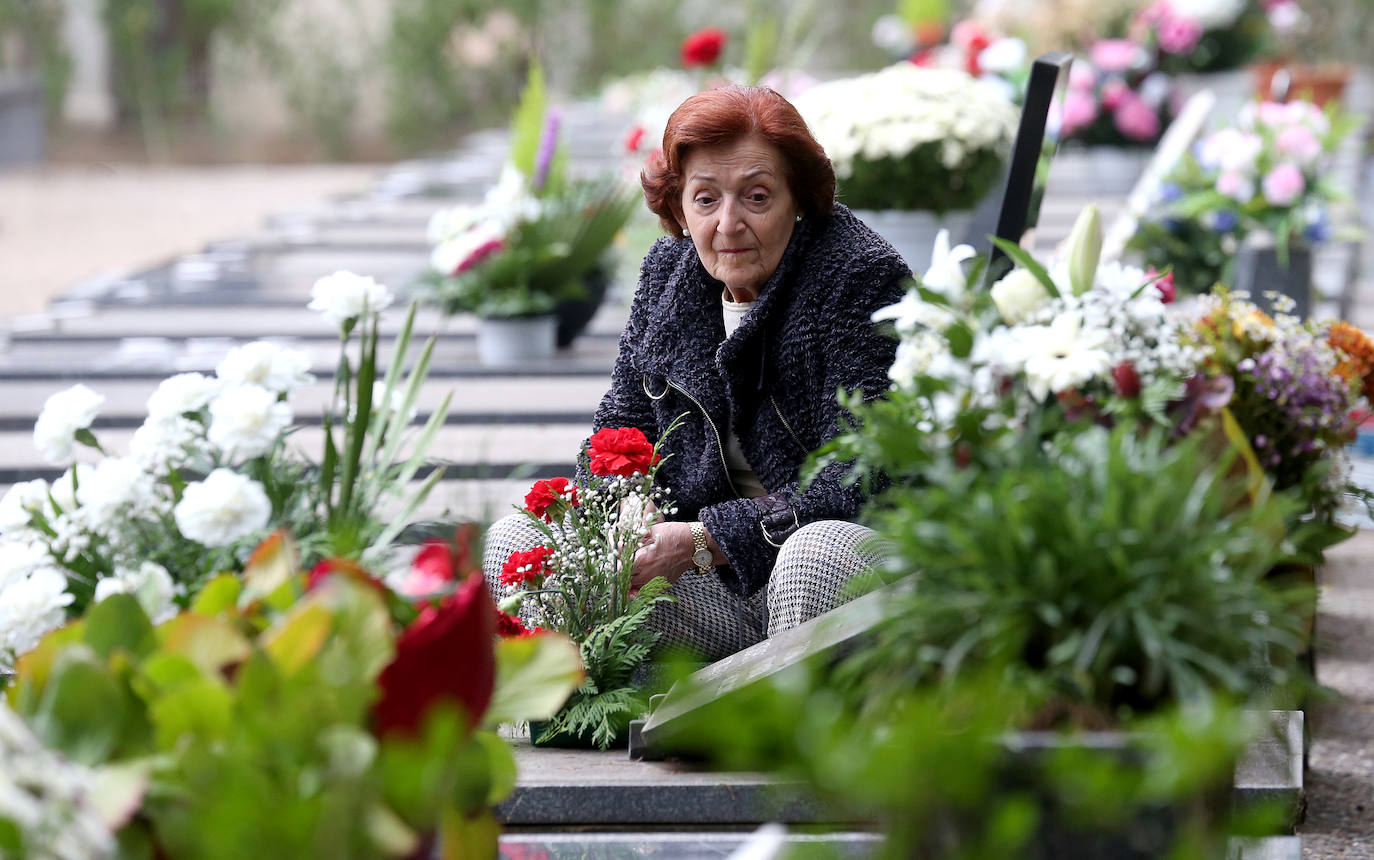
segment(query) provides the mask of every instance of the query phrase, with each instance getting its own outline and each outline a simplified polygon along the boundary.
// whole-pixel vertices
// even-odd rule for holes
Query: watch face
[[[712,566],[713,558],[711,551],[708,549],[702,549],[694,553],[693,558],[694,564],[699,567],[708,567]]]

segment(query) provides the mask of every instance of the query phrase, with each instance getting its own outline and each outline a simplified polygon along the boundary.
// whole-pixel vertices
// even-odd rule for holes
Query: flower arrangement
[[[492,730],[501,721],[547,717],[582,679],[574,647],[562,636],[496,642],[496,609],[465,545],[452,546],[441,589],[416,605],[347,559],[326,559],[306,575],[292,540],[277,532],[254,550],[242,574],[220,574],[204,580],[186,610],[155,624],[133,596],[120,594],[96,604],[19,660],[0,719],[0,733],[25,745],[25,754],[7,757],[6,778],[46,791],[25,809],[14,809],[12,792],[0,801],[0,821],[21,835],[29,856],[109,857],[133,844],[151,856],[214,856],[257,844],[292,857],[395,857],[442,856],[492,856],[498,827],[490,807],[511,790],[514,765],[508,746]],[[47,760],[42,781],[25,767]],[[38,830],[62,822],[61,834]]]
[[[662,461],[660,448],[673,426],[653,445],[638,428],[604,428],[589,438],[586,448],[588,478],[580,487],[563,478],[537,481],[526,496],[525,515],[546,540],[541,546],[512,554],[502,569],[503,609],[520,615],[502,617],[502,628],[510,635],[525,635],[527,624],[567,634],[579,647],[588,678],[535,741],[549,740],[561,734],[583,738],[604,749],[624,731],[629,721],[645,711],[647,703],[630,679],[634,671],[649,655],[659,636],[644,623],[655,606],[669,599],[667,581],[658,577],[631,594],[634,555],[646,537],[654,514],[674,512],[669,488],[655,488],[654,480]]]
[[[906,59],[918,66],[960,70],[1003,90],[1008,99],[1018,104],[1023,100],[1031,62],[1025,39],[1004,34],[975,18],[961,20],[949,29],[947,41],[932,45],[922,44],[920,28],[915,31],[898,15],[890,14],[879,17],[872,29],[872,41],[895,60]]]
[[[1203,291],[1225,276],[1224,263],[1240,242],[1252,236],[1276,241],[1282,261],[1290,241],[1318,244],[1332,237],[1331,207],[1346,197],[1325,175],[1329,157],[1352,128],[1351,119],[1336,112],[1334,107],[1324,111],[1309,102],[1296,101],[1287,103],[1255,102],[1243,107],[1235,123],[1204,136],[1161,183],[1154,216],[1143,221],[1130,246],[1142,254],[1149,265],[1162,266],[1172,261],[1189,291]],[[1173,261],[1166,255],[1180,253]]]
[[[510,157],[481,206],[463,205],[435,212],[428,225],[431,271],[421,284],[422,293],[450,313],[465,311],[484,317],[518,317],[550,313],[561,300],[581,295],[583,278],[607,263],[602,259],[634,209],[634,198],[618,180],[570,180],[566,175],[566,152],[560,148],[560,113],[549,108],[541,71],[534,66],[513,120]]]
[[[1077,57],[1070,71],[1069,86],[1060,109],[1060,135],[1063,140],[1079,140],[1089,145],[1151,146],[1158,140],[1174,113],[1174,86],[1169,76],[1156,68],[1147,51],[1135,42],[1124,39],[1101,39],[1092,44],[1086,57]]]
[[[114,594],[133,593],[154,623],[174,615],[204,578],[217,571],[241,569],[251,548],[272,529],[287,528],[301,535],[306,558],[333,557],[380,559],[441,475],[438,470],[415,489],[408,488],[447,412],[447,399],[413,439],[406,434],[435,342],[426,343],[408,377],[401,374],[410,347],[413,307],[383,379],[377,365],[379,312],[392,302],[391,292],[372,279],[343,271],[316,281],[311,306],[340,327],[340,355],[331,410],[325,415],[323,456],[316,464],[290,444],[295,433],[293,395],[313,380],[305,354],[264,341],[231,349],[212,376],[188,372],[165,379],[148,399],[148,414],[122,457],[106,451],[91,428],[104,397],[80,384],[50,397],[35,425],[34,442],[48,462],[69,467],[51,486],[41,478],[14,485],[0,501],[0,653],[6,663],[32,648],[43,634]],[[95,453],[95,462],[74,462],[78,447]]]
[[[799,96],[794,103],[835,165],[841,199],[853,208],[947,211],[973,208],[992,188],[999,177],[1017,128],[1018,116],[1015,106],[998,87],[982,83],[962,71],[922,68],[904,61],[875,73],[819,84]]]
[[[1221,71],[1241,67],[1258,55],[1264,47],[1270,28],[1269,5],[1286,5],[1293,0],[1283,0],[1278,4],[1253,0],[1152,0],[1141,7],[1132,18],[1129,28],[1132,38],[1153,51],[1161,68],[1172,73]],[[1291,10],[1281,10],[1278,14],[1281,20]]]

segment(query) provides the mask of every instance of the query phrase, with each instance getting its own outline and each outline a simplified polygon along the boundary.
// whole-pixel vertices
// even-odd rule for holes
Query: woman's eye
[[[700,206],[707,206],[714,202],[714,199],[708,195],[700,195],[695,198],[696,204]]]
[[[748,199],[752,202],[761,204],[766,203],[768,198],[766,193],[762,192],[757,192],[750,195]]]

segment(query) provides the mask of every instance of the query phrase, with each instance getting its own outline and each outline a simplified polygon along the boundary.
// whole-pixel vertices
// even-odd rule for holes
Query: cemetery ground
[[[210,369],[230,345],[269,335],[326,355],[333,335],[303,312],[312,279],[343,267],[397,282],[426,265],[425,224],[429,212],[495,176],[499,139],[476,134],[452,154],[384,169],[373,166],[214,168],[65,167],[0,175],[0,320],[9,337],[0,353],[0,380],[7,394],[0,406],[0,486],[47,472],[33,452],[28,433],[46,395],[74,381],[84,381],[108,395],[105,438],[126,441],[156,380],[175,371]],[[435,497],[451,512],[488,517],[516,501],[528,478],[565,473],[606,382],[632,284],[620,283],[587,334],[550,366],[510,374],[476,367],[471,329],[462,319],[422,321],[442,334],[429,389],[456,391],[455,407],[434,454],[455,464]],[[1367,529],[1333,550],[1323,572],[1318,622],[1317,679],[1335,694],[1307,711],[1312,740],[1305,780],[1306,813],[1295,840],[1272,843],[1268,857],[1351,858],[1374,856],[1374,583],[1374,531]],[[712,791],[749,792],[748,779],[674,778],[672,766],[631,762],[621,749],[600,754],[600,769],[585,770],[584,759],[548,757],[549,772],[521,774],[522,784],[550,787],[586,814],[598,804],[575,790],[579,782],[645,780],[644,830],[656,830],[667,856],[718,856],[739,840],[744,821],[721,822],[717,814],[737,800]],[[1041,248],[1063,238],[1082,204],[1098,200],[1108,221],[1124,207],[1124,194],[1101,198],[1079,160],[1064,152],[1054,166],[1042,227]],[[1374,324],[1374,269],[1366,243],[1357,281],[1346,285],[1349,318],[1367,330]],[[616,127],[575,116],[569,121],[587,165],[607,162]],[[1363,155],[1356,166],[1367,224],[1374,195],[1370,157]],[[530,835],[559,829],[546,820],[531,819],[523,825]],[[697,832],[673,851],[675,823]],[[702,809],[680,806],[695,783]],[[324,401],[306,391],[302,412]]]

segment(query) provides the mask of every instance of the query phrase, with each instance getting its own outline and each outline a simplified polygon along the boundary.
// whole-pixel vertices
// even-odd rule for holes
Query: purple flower
[[[1170,203],[1182,198],[1182,191],[1180,186],[1176,183],[1165,182],[1160,185],[1159,192],[1160,200],[1165,203]]]
[[[1221,210],[1214,213],[1213,224],[1213,229],[1219,232],[1225,233],[1234,230],[1237,225],[1238,221],[1236,214],[1230,210]]]
[[[533,189],[537,192],[541,191],[547,181],[552,162],[557,150],[560,115],[556,109],[550,111],[546,120],[544,131],[536,158],[535,173],[533,180]]]

